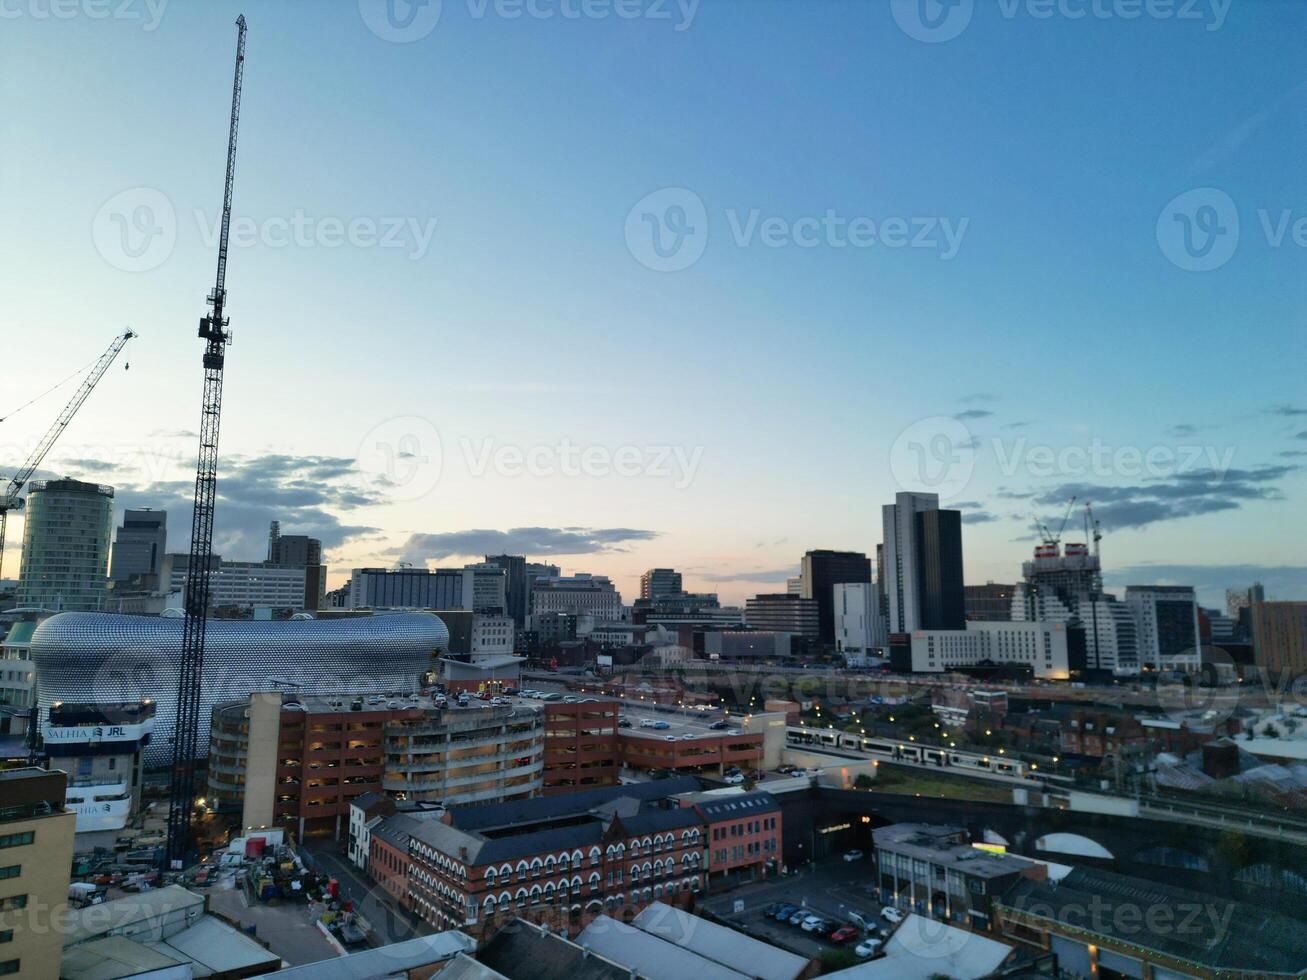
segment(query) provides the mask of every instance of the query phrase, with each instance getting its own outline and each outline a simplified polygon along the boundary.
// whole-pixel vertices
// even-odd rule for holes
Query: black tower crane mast
[[[180,870],[187,862],[194,796],[194,776],[206,623],[210,592],[210,572],[216,489],[219,434],[225,349],[230,340],[225,313],[225,282],[235,162],[246,40],[246,22],[243,14],[235,21],[238,31],[220,236],[215,286],[206,299],[212,311],[200,320],[198,335],[206,341],[203,357],[204,379],[190,551],[185,596],[183,633],[175,731],[172,749],[172,775],[165,867]]]

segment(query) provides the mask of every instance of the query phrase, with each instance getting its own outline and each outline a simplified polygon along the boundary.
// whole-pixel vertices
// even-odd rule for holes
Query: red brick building
[[[707,866],[710,876],[732,873],[744,873],[752,877],[764,876],[770,864],[773,869],[779,867],[782,843],[782,810],[775,798],[764,792],[710,792],[692,794],[681,798],[682,805],[695,808],[703,824],[707,841]]]
[[[408,885],[409,907],[437,929],[456,928],[481,935],[514,915],[574,934],[601,912],[628,919],[654,899],[682,906],[705,887],[705,831],[697,810],[678,804],[674,797],[698,789],[695,780],[672,778],[645,783],[611,787],[499,804],[456,808],[410,829]]]
[[[619,705],[613,700],[587,701],[576,703],[549,702],[545,706],[544,776],[543,794],[550,795],[617,784],[620,767],[618,740]]]

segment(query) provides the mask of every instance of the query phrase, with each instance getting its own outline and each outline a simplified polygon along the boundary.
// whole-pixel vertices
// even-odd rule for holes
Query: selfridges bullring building
[[[448,647],[448,631],[441,619],[430,613],[414,612],[331,620],[250,621],[210,620],[207,625],[197,741],[197,758],[207,758],[210,711],[216,703],[247,697],[253,692],[279,689],[306,694],[362,694],[418,691],[424,674],[436,667],[434,655]],[[31,638],[31,656],[35,665],[40,717],[45,718],[53,702],[110,704],[150,699],[157,703],[155,733],[144,754],[146,766],[168,764],[175,726],[183,618],[69,612],[53,615],[38,625]]]

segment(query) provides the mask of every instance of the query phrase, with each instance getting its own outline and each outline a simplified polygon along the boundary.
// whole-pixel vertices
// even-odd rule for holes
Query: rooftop
[[[594,953],[578,944],[519,919],[513,919],[486,941],[477,957],[482,964],[512,980],[632,980],[630,971],[618,962]]]
[[[930,980],[934,977],[948,977],[954,980],[975,980],[994,974],[1013,952],[1013,947],[977,934],[911,913],[886,943],[883,957],[826,975],[841,980]]]
[[[375,980],[397,975],[454,958],[476,947],[475,941],[455,929],[333,958],[286,969],[275,974],[278,980]]]
[[[1019,880],[997,903],[1000,908],[1060,925],[1060,931],[1111,940],[1133,947],[1141,947],[1203,969],[1235,973],[1300,975],[1307,967],[1307,923],[1271,908],[1220,899],[1212,895],[1100,870],[1078,867],[1056,881]],[[1154,930],[1139,927],[1161,909],[1170,928]],[[1201,914],[1188,915],[1190,908]]]
[[[606,915],[599,915],[577,937],[578,944],[627,967],[650,980],[749,980],[749,975],[709,959],[692,950],[621,922]]]
[[[976,848],[967,843],[965,831],[957,827],[910,823],[903,823],[875,829],[873,835],[876,848],[925,860],[976,877],[996,877],[1019,872],[1028,868],[1029,862],[1010,855],[994,853]]]
[[[808,959],[780,949],[730,928],[690,914],[661,902],[655,902],[643,910],[632,922],[633,926],[663,941],[679,946],[716,963],[760,980],[793,980],[804,972],[808,964]]]

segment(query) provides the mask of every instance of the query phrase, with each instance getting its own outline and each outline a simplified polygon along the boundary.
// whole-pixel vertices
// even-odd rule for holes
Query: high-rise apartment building
[[[125,510],[122,526],[116,529],[110,564],[110,578],[116,581],[127,581],[135,577],[154,577],[153,587],[157,587],[163,559],[166,552],[166,512],[147,509]]]
[[[644,600],[656,600],[662,597],[680,595],[683,591],[681,574],[673,569],[667,568],[655,568],[642,573],[640,581],[640,598]]]
[[[834,585],[845,583],[871,583],[871,562],[864,553],[856,552],[821,550],[811,550],[803,556],[801,566],[802,598],[816,600],[818,611],[818,639],[824,643],[835,643]]]
[[[1173,668],[1195,669],[1200,666],[1198,644],[1198,610],[1195,591],[1191,586],[1126,586],[1125,602],[1137,622],[1140,664],[1155,669]]]
[[[63,611],[97,611],[101,609],[106,590],[114,488],[70,479],[31,482],[26,500],[22,558],[16,604]]]
[[[1036,547],[1033,560],[1023,563],[1023,581],[1014,587],[1011,610],[1011,621],[1037,621],[1068,624],[1077,620],[1086,633],[1086,669],[1105,671],[1120,675],[1136,674],[1139,669],[1139,630],[1133,614],[1127,605],[1102,591],[1100,559],[1083,544],[1067,543],[1064,554],[1057,544],[1042,544]]]
[[[303,566],[286,566],[257,562],[224,561],[215,554],[211,557],[210,600],[212,608],[251,609],[257,607],[298,610],[320,608],[316,603],[317,588],[306,583],[308,569]],[[190,556],[186,554],[169,554],[164,557],[161,576],[163,586],[168,592],[184,594],[190,566]],[[308,605],[311,596],[315,604]]]

